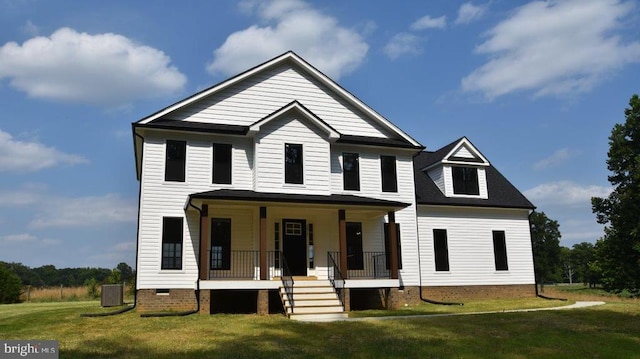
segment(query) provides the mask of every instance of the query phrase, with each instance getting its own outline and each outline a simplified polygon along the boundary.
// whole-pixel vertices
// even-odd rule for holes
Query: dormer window
[[[455,166],[457,167],[452,167],[452,171],[453,183],[454,194],[459,195],[479,195],[479,189],[477,168],[471,167],[459,167]]]

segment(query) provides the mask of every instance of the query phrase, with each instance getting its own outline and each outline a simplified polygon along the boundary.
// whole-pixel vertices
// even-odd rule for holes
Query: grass
[[[271,358],[276,357],[291,358],[640,358],[640,301],[612,298],[606,305],[577,310],[487,314],[359,322],[299,323],[280,316],[224,315],[153,318],[142,318],[134,311],[112,317],[80,318],[79,313],[99,311],[99,302],[42,303],[28,303],[0,306],[0,339],[56,339],[60,342],[61,358]],[[484,309],[515,306],[518,301],[467,303],[463,308],[444,307],[416,309],[432,312],[470,308]]]

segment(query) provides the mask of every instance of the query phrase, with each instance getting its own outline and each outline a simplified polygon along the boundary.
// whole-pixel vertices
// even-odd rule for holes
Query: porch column
[[[346,214],[344,209],[340,209],[338,214],[339,224],[339,248],[340,254],[339,262],[340,270],[344,278],[348,278],[347,257],[346,227]]]
[[[267,207],[260,207],[260,222],[259,245],[260,269],[260,280],[267,280],[268,278],[267,274],[268,270],[267,265]]]
[[[397,241],[397,234],[395,218],[395,212],[391,211],[388,214],[388,221],[389,219],[388,228],[389,249],[390,263],[390,275],[392,279],[398,279],[398,257],[397,250],[398,252]]]
[[[200,256],[199,265],[200,263],[199,274],[199,279],[204,280],[210,279],[208,277],[209,266],[208,259],[208,253],[209,241],[207,241],[209,230],[208,205],[204,204],[203,203],[202,207],[200,219],[200,245],[199,250]]]

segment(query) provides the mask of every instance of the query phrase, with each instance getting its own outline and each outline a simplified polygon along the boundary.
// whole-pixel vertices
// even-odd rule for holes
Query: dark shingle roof
[[[416,198],[417,204],[466,206],[485,207],[514,208],[535,209],[534,205],[497,170],[492,166],[485,167],[488,191],[488,199],[467,198],[453,198],[445,196],[430,177],[421,170],[442,160],[445,155],[449,152],[458,141],[455,142],[440,149],[434,152],[422,152],[414,158],[414,177],[416,189]]]
[[[404,139],[400,138],[384,138],[363,136],[349,135],[341,135],[337,142],[340,143],[344,143],[377,146],[392,147],[409,148],[421,150],[425,148],[421,146],[415,146],[409,142]]]
[[[350,195],[333,194],[329,195],[310,195],[300,194],[278,193],[259,192],[250,190],[242,190],[223,189],[190,194],[190,199],[205,199],[228,200],[242,201],[263,202],[298,203],[308,203],[338,205],[351,205],[402,208],[409,206],[407,203]]]
[[[138,127],[160,129],[186,131],[194,132],[215,133],[237,135],[244,135],[248,132],[249,126],[232,125],[224,124],[217,124],[198,122],[166,119],[160,118],[162,119],[157,119],[146,124],[134,124],[134,126]]]

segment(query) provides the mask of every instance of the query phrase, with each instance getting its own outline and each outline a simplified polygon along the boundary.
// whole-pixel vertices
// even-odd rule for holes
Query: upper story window
[[[382,190],[382,192],[397,192],[397,185],[396,162],[396,157],[394,156],[380,155],[381,163]]]
[[[285,183],[296,184],[303,184],[303,151],[302,144],[293,144],[285,143]]]
[[[162,236],[162,250],[161,269],[175,269],[179,270],[182,269],[182,255],[183,233],[183,218],[179,217],[163,217]]]
[[[360,191],[359,163],[359,154],[355,153],[342,153],[343,161],[343,186],[344,190],[351,190]]]
[[[185,182],[185,171],[186,149],[186,141],[167,140],[166,145],[165,177],[165,181]]]
[[[212,182],[218,184],[232,184],[232,145],[228,144],[223,144],[213,143],[213,155],[212,178]]]
[[[452,170],[453,184],[454,194],[475,195],[479,195],[478,173],[477,168],[471,167],[453,167]]]

